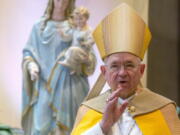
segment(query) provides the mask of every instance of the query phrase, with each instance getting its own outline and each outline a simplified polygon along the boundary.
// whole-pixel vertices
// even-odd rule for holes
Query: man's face
[[[145,66],[144,64],[140,64],[140,59],[134,55],[133,55],[129,53],[117,53],[110,55],[105,61],[106,64],[103,66],[101,66],[101,70],[107,82],[111,88],[113,90],[120,89],[121,91],[120,95],[118,95],[122,98],[126,98],[130,96],[135,93],[136,90],[144,71]]]

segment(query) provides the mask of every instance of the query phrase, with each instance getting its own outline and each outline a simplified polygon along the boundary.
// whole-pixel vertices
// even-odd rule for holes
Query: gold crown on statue
[[[119,52],[128,52],[133,54],[143,59],[146,50],[147,50],[149,43],[151,39],[151,34],[149,29],[142,18],[137,14],[135,10],[134,10],[126,4],[125,3],[121,4],[106,16],[96,28],[93,33],[94,38],[99,51],[102,59],[111,54]]]

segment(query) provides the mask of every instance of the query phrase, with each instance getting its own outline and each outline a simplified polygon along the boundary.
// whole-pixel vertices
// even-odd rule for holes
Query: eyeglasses
[[[122,64],[114,63],[110,65],[106,65],[111,72],[117,72],[121,70],[122,70],[122,68],[127,71],[133,71],[137,69],[137,68],[140,64],[141,63],[136,63],[129,62]]]

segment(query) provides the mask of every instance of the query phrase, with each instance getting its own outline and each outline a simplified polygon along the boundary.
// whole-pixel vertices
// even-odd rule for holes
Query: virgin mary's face
[[[54,0],[54,8],[57,8],[55,9],[65,11],[68,6],[69,2],[69,0]]]

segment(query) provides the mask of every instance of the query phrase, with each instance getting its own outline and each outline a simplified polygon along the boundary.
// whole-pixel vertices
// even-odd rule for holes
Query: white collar
[[[122,104],[126,101],[130,101],[131,100],[135,97],[136,93],[131,96],[125,99],[123,99],[119,97],[118,99],[118,103]]]

